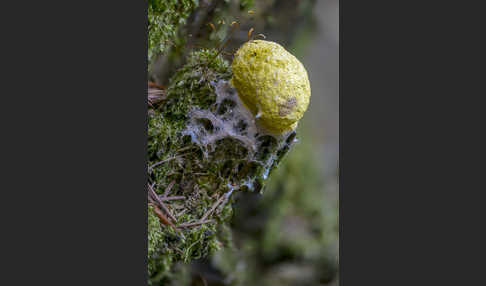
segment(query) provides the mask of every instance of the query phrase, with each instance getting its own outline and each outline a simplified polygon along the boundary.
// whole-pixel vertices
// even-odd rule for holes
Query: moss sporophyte
[[[176,72],[170,80],[161,103],[149,116],[148,133],[148,185],[149,201],[148,210],[149,248],[148,255],[150,284],[162,284],[170,278],[174,264],[204,257],[231,243],[231,234],[228,230],[233,211],[232,204],[235,193],[246,191],[261,192],[269,176],[289,150],[295,141],[296,133],[294,129],[309,103],[310,90],[306,72],[301,63],[276,43],[256,40],[245,43],[235,55],[232,67],[214,50],[200,50],[191,54],[186,65]]]

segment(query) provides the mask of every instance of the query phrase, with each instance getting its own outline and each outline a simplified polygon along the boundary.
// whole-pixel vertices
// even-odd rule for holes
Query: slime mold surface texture
[[[307,73],[301,62],[277,43],[261,40],[253,40],[244,43],[235,54],[232,65],[233,76],[232,83],[238,91],[238,95],[255,116],[259,124],[271,133],[278,134],[293,130],[297,127],[298,122],[302,117],[309,104],[311,91]]]

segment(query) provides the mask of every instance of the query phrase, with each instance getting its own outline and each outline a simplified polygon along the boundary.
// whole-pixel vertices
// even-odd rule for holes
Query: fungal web
[[[272,169],[276,167],[279,162],[295,141],[295,130],[277,137],[266,132],[256,123],[255,117],[244,105],[238,96],[237,92],[225,79],[211,83],[215,89],[216,99],[209,109],[194,108],[189,111],[187,124],[181,135],[190,137],[192,142],[196,144],[203,152],[205,158],[209,160],[224,160],[228,162],[232,173],[224,177],[230,181],[233,190],[243,188],[251,190],[261,191],[265,181]],[[217,156],[218,148],[225,144],[233,146],[236,151],[228,153],[223,156]]]

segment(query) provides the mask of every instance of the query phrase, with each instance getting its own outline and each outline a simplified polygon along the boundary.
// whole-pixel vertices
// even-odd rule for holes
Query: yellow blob
[[[311,92],[307,73],[300,61],[278,44],[273,42],[261,40],[252,40],[243,44],[235,54],[232,65],[233,76],[232,83],[237,90],[241,99],[255,116],[260,124],[270,132],[278,134],[295,129],[299,121],[308,107]]]

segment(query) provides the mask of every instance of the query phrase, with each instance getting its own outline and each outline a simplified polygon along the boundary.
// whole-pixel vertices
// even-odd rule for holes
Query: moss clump
[[[227,248],[217,252],[211,260],[214,273],[220,273],[220,281],[230,281],[228,285],[256,285],[260,286],[291,285],[326,285],[335,279],[337,273],[338,259],[337,238],[338,234],[337,215],[337,205],[331,204],[332,200],[326,197],[322,189],[323,183],[311,145],[307,142],[301,142],[289,155],[271,178],[264,195],[243,194],[235,207],[236,211],[233,220],[233,231],[235,239],[233,249]]]
[[[170,264],[170,260],[165,263],[161,263],[163,262],[154,258],[157,256],[157,250],[162,246],[163,238],[163,231],[159,220],[153,211],[153,209],[150,205],[148,208],[148,270],[149,276],[156,272],[156,270],[158,267]]]
[[[170,43],[171,39],[175,38],[177,29],[180,26],[185,24],[186,19],[193,10],[197,7],[198,1],[196,0],[148,0],[148,56],[149,64],[157,54],[162,53],[167,49]]]
[[[155,217],[149,207],[149,283],[159,285],[171,279],[174,264],[205,257],[224,246],[231,240],[228,236],[227,225],[233,213],[232,204],[232,194],[236,192],[249,191],[262,191],[268,175],[278,164],[294,142],[295,132],[289,133],[276,137],[265,133],[256,126],[254,117],[243,105],[234,89],[228,82],[232,75],[230,65],[213,50],[202,50],[191,54],[186,65],[171,78],[167,91],[167,97],[159,109],[149,116],[148,135],[148,163],[149,183],[158,195],[163,195],[167,191],[169,197],[179,197],[173,200],[166,198],[165,204],[175,219],[172,222],[178,229],[160,223],[158,228],[153,221]]]

